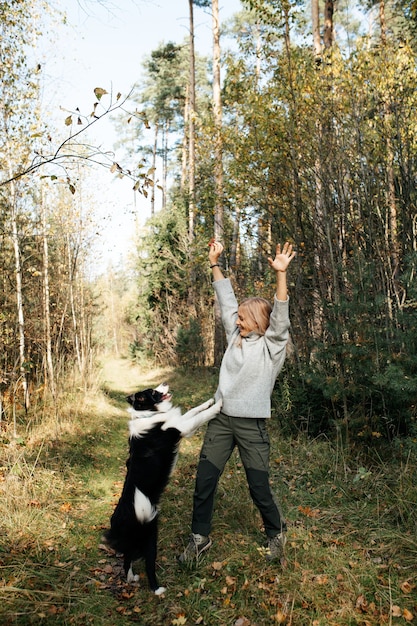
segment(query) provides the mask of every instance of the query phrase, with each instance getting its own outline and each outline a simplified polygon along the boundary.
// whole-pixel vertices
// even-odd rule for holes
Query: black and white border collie
[[[121,496],[110,521],[110,528],[103,537],[110,547],[124,555],[124,569],[128,582],[138,581],[138,577],[133,574],[132,565],[135,560],[143,557],[150,587],[155,594],[160,595],[167,589],[159,586],[156,575],[157,537],[158,533],[158,503],[175,465],[181,438],[190,436],[203,424],[220,412],[221,402],[214,403],[213,398],[182,415],[180,408],[172,406],[168,385],[164,383],[155,389],[147,389],[130,395],[126,400],[130,403],[129,440],[130,448],[126,476]]]

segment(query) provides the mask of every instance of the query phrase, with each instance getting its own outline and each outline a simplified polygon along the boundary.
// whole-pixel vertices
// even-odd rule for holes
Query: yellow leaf
[[[403,614],[402,612],[403,618],[407,621],[412,621],[414,617],[412,613],[407,609],[403,609]]]
[[[221,562],[213,562],[212,565],[213,569],[217,571],[220,571],[222,569],[223,565],[223,563]]]
[[[402,612],[400,607],[397,605],[392,605],[391,608],[391,615],[395,617],[400,617],[402,616]]]
[[[128,600],[134,597],[134,593],[123,592],[121,595],[122,598]]]
[[[324,574],[322,575],[317,575],[313,577],[313,582],[318,583],[316,584],[322,585],[327,584],[328,580],[328,576]]]
[[[408,581],[404,581],[404,582],[400,584],[400,588],[403,593],[408,594],[415,588],[415,585],[409,583],[411,582]]]
[[[184,614],[180,614],[176,619],[172,620],[172,625],[175,626],[182,626],[186,624],[187,620],[186,616]]]
[[[97,87],[97,88],[94,89],[94,93],[97,99],[100,100],[102,96],[108,94],[108,93],[105,89]]]
[[[65,119],[65,125],[70,126],[72,123],[72,117],[71,115],[69,116]]]

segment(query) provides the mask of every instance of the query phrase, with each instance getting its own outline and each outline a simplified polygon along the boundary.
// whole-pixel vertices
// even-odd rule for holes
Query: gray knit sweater
[[[216,401],[223,398],[222,412],[232,417],[263,418],[271,418],[271,396],[276,379],[284,363],[289,332],[289,302],[275,299],[269,327],[263,336],[253,332],[242,340],[241,346],[235,345],[240,333],[236,325],[238,305],[230,280],[224,279],[212,282],[218,298],[228,345],[221,364],[218,387],[215,396]]]

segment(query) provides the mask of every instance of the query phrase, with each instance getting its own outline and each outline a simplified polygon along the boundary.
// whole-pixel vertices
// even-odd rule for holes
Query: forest
[[[224,244],[222,269],[232,282],[239,299],[256,294],[272,300],[275,285],[267,261],[278,242],[290,241],[298,253],[289,270],[291,337],[285,365],[273,392],[273,433],[294,462],[291,451],[298,445],[306,468],[315,453],[335,465],[333,478],[320,476],[317,467],[301,471],[297,461],[288,473],[288,499],[296,476],[305,485],[304,502],[294,512],[294,545],[308,545],[325,508],[311,494],[325,484],[342,498],[342,483],[350,479],[352,503],[368,497],[357,490],[366,486],[371,498],[387,489],[381,475],[387,475],[392,502],[378,503],[378,515],[387,515],[392,533],[374,541],[405,566],[395,574],[402,585],[397,602],[386,597],[387,580],[380,595],[351,588],[353,613],[329,616],[327,602],[282,594],[272,602],[272,577],[265,573],[263,602],[274,609],[244,617],[230,605],[217,613],[200,606],[187,607],[190,621],[178,606],[164,616],[153,606],[148,622],[140,611],[129,609],[129,620],[144,624],[232,624],[244,626],[268,623],[315,624],[370,624],[411,622],[417,613],[415,560],[417,416],[417,6],[414,0],[368,0],[357,5],[351,0],[242,0],[241,9],[228,23],[221,23],[218,0],[183,1],[189,16],[189,35],[182,42],[164,42],[148,54],[142,69],[143,78],[125,95],[95,86],[92,111],[63,114],[61,129],[51,128],[42,111],[42,65],[36,60],[36,46],[45,24],[61,18],[53,3],[40,0],[0,1],[0,185],[1,339],[0,366],[1,488],[8,491],[10,475],[32,478],[36,468],[55,458],[54,449],[61,451],[72,412],[79,417],[92,394],[101,393],[119,409],[124,390],[100,387],[100,364],[114,357],[151,381],[150,370],[176,380],[180,399],[189,405],[215,389],[215,378],[226,345],[214,296],[208,260],[208,242],[213,236]],[[109,177],[130,179],[132,188],[149,202],[150,218],[138,231],[127,267],[110,267],[101,276],[91,276],[92,244],[96,230],[93,191],[85,185],[85,170],[104,169]],[[94,612],[64,617],[58,603],[70,606],[69,597],[39,610],[34,617],[22,604],[21,618],[9,608],[4,623],[94,623]],[[88,131],[109,117],[117,130],[123,159],[113,160],[111,150],[91,144]],[[200,10],[212,13],[212,57],[203,57],[194,50],[194,20]],[[0,588],[10,586],[8,548],[0,548]],[[4,532],[18,556],[25,549],[11,536],[19,508],[4,521]],[[34,484],[27,506],[37,510],[44,506]],[[238,569],[228,573],[223,600],[237,583]],[[224,562],[221,557],[211,576],[220,580]],[[302,537],[297,515],[310,523]],[[329,583],[311,574],[323,593]],[[332,536],[325,540],[336,550],[341,544]],[[372,585],[386,574],[376,571]],[[192,491],[177,479],[181,492]],[[201,601],[205,583],[197,584]]]

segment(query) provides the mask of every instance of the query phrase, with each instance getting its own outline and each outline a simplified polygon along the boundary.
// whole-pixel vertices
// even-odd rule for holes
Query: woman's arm
[[[209,243],[209,260],[212,271],[213,279],[214,281],[223,280],[224,276],[221,268],[218,263],[219,258],[223,251],[223,246],[221,243],[214,240]]]
[[[288,266],[292,260],[296,255],[296,253],[289,242],[285,242],[281,253],[281,244],[277,244],[275,258],[268,257],[268,262],[271,268],[275,271],[277,284],[276,285],[276,298],[281,301],[286,301],[288,296],[287,287],[287,277],[286,275]]]

